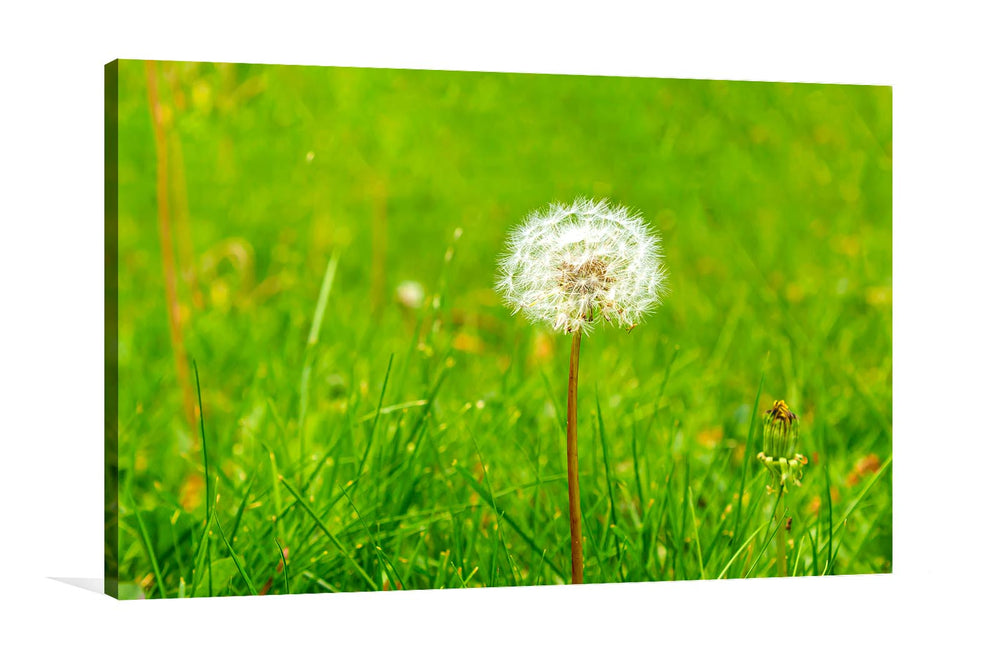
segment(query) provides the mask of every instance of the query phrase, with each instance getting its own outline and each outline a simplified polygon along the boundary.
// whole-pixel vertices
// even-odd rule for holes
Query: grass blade
[[[213,588],[211,559],[211,535],[209,527],[211,520],[211,509],[212,511],[209,459],[207,443],[205,432],[204,419],[199,374],[196,360],[192,359],[196,382],[199,420],[204,464],[206,503],[206,514],[205,518],[206,528],[209,538],[207,545],[208,580],[209,596],[213,596]]]
[[[749,545],[760,532],[763,529],[768,526],[768,523],[764,523],[754,531],[737,550],[721,571],[717,578],[719,580],[723,579],[728,570],[741,554]]]
[[[695,513],[692,489],[689,485],[687,488],[688,503],[692,521],[692,528],[695,543],[700,575],[701,580],[706,578],[700,543],[699,531]]]
[[[395,577],[395,582],[399,585],[401,589],[406,589],[401,578],[393,565],[387,559],[380,544],[375,539],[370,529],[361,512],[343,487],[339,487],[341,492],[356,513],[370,541],[375,553],[376,557],[382,567],[387,580],[392,581]]]
[[[282,571],[284,580],[285,594],[290,594],[289,587],[288,574],[287,572],[288,568],[286,559],[284,554],[284,550],[281,546],[279,542],[275,539],[275,543],[278,548],[282,564]]]
[[[738,540],[741,535],[742,521],[743,514],[742,509],[743,499],[750,462],[753,457],[752,448],[756,415],[765,377],[764,371],[762,371],[756,395],[751,408],[750,421],[745,445],[743,469],[741,473],[739,491],[737,498],[732,541]]]
[[[250,595],[257,595],[257,588],[251,580],[248,574],[240,562],[235,551],[226,537],[225,533],[217,514],[215,518],[219,531],[220,536],[228,551],[231,558],[236,566],[238,571],[246,584]]]
[[[134,499],[130,498],[130,503],[133,507],[134,514],[136,517],[143,544],[151,564],[158,589],[162,598],[167,598],[166,588],[159,565],[158,560],[155,554],[149,534],[140,512],[135,506]]]
[[[881,478],[891,464],[893,459],[892,455],[889,456],[871,478],[860,493],[854,499],[832,532],[830,541],[846,524],[848,519],[860,503],[874,486]],[[834,559],[836,555],[836,549],[833,554]]]
[[[622,562],[622,553],[620,540],[618,532],[618,523],[616,507],[614,496],[614,483],[611,469],[604,425],[599,399],[595,389],[595,402],[597,411],[598,429],[602,447],[608,494],[610,505],[610,527],[615,543],[619,577],[620,582],[624,582],[625,578]]]
[[[279,480],[293,496],[299,504],[303,507],[319,529],[324,533],[342,554],[350,565],[363,577],[373,590],[379,590],[380,588],[376,583],[350,555],[348,551],[337,537],[330,531],[308,503],[304,499],[286,479],[282,478]]]
[[[300,380],[299,403],[299,470],[305,464],[306,417],[309,397],[309,386],[312,369],[315,358],[315,350],[318,342],[324,316],[331,293],[338,260],[336,252],[332,252],[329,258],[314,313],[305,349],[303,368]]]
[[[562,570],[557,567],[546,554],[546,551],[539,547],[537,543],[509,516],[504,513],[506,522],[529,546],[553,572],[563,580],[567,580],[567,578]],[[475,492],[487,502],[493,503],[494,500],[491,493],[476,481],[475,477],[467,470],[460,465],[456,465],[455,468],[466,480]],[[565,479],[565,474],[559,478]]]
[[[366,447],[359,463],[357,473],[355,479],[355,484],[360,479],[363,469],[371,450],[381,415],[382,407],[394,357],[392,353],[389,359],[373,421],[370,431]]]

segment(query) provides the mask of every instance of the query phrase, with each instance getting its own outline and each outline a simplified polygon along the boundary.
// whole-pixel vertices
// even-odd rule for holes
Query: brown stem
[[[568,390],[567,452],[568,468],[568,481],[570,512],[572,571],[572,584],[583,583],[582,520],[580,501],[577,432],[577,408],[579,360],[582,331],[578,330],[573,334],[571,353]]]
[[[182,147],[178,131],[169,132],[168,159],[171,168],[170,183],[173,194],[173,203],[172,208],[177,234],[178,257],[181,275],[187,285],[194,307],[199,310],[205,305],[198,283],[191,232],[189,207],[187,194]],[[175,107],[179,112],[183,107],[183,95],[178,81],[177,70],[173,65],[166,64],[165,71],[175,103]]]
[[[145,64],[147,77],[149,101],[153,124],[157,163],[157,191],[159,236],[164,276],[171,344],[178,378],[183,398],[185,416],[197,439],[195,407],[188,368],[184,353],[180,307],[177,291],[177,282],[170,221],[167,140],[157,86],[157,72],[155,63],[148,60]]]

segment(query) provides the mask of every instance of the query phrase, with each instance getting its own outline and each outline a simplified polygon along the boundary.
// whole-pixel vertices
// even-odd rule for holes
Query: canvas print
[[[874,86],[120,60],[106,66],[106,333],[105,536],[106,592],[120,599],[139,599],[889,573],[892,569],[892,89]]]

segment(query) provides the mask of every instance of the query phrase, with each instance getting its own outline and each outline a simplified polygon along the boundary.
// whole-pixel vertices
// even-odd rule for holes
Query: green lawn
[[[119,510],[121,595],[151,597],[548,584],[569,582],[565,423],[569,337],[531,326],[505,309],[492,287],[506,234],[532,209],[579,196],[610,199],[639,209],[662,238],[671,291],[657,312],[630,333],[601,327],[583,341],[580,386],[580,460],[587,582],[773,576],[777,571],[767,474],[759,462],[762,411],[783,398],[801,418],[799,451],[809,458],[801,485],[786,498],[793,522],[787,569],[793,576],[892,571],[892,382],[891,89],[882,87],[173,63],[160,63],[155,71],[161,108],[183,374],[180,378],[171,339],[157,207],[157,147],[143,62],[122,61],[119,82]],[[205,467],[198,422],[189,420],[184,391],[198,401],[192,360],[198,364],[212,506],[206,507]],[[423,284],[427,299],[416,309],[399,302],[395,288],[408,279]]]

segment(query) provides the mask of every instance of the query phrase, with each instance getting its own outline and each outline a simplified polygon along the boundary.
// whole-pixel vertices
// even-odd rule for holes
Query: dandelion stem
[[[784,488],[779,485],[777,502],[775,514],[777,523],[777,540],[776,544],[777,552],[777,562],[778,574],[781,578],[787,576],[786,543],[788,537],[787,530],[787,521],[785,514]]]
[[[577,409],[579,360],[582,331],[578,329],[573,333],[568,386],[567,439],[568,480],[570,512],[572,573],[572,584],[583,583],[583,561],[581,529],[582,525],[582,517],[580,503],[578,452],[577,439]]]

